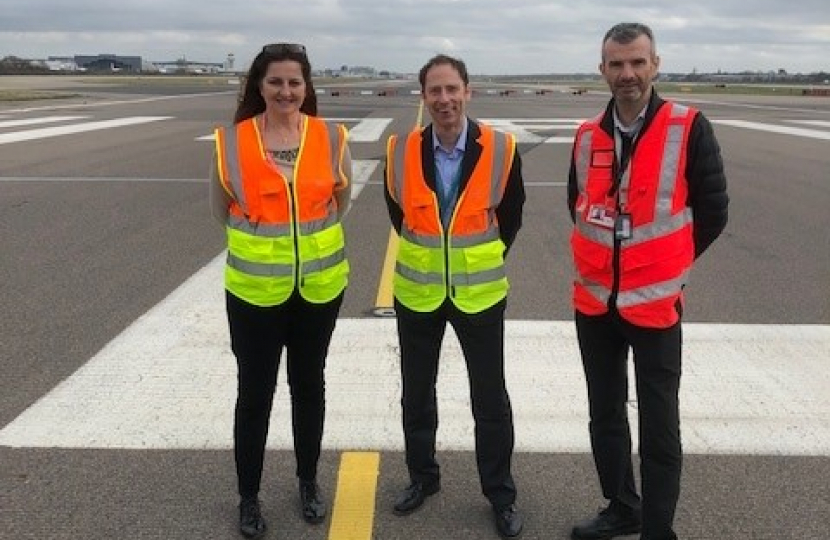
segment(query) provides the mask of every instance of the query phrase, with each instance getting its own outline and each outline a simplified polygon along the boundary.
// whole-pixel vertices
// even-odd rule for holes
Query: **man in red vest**
[[[678,395],[681,370],[681,323],[683,290],[694,262],[721,233],[727,222],[728,197],[720,149],[709,121],[698,110],[661,99],[652,86],[660,66],[651,29],[640,23],[621,23],[611,28],[603,38],[600,70],[613,95],[605,111],[580,126],[575,138],[568,187],[568,203],[574,225],[571,241],[575,268],[574,297],[576,329],[587,383],[592,450],[603,494],[610,503],[598,515],[572,528],[573,539],[606,539],[639,532],[641,540],[676,540],[673,524],[679,494],[682,456],[679,428]],[[627,416],[628,384],[626,367],[629,349],[633,350],[639,416],[642,499],[636,490],[631,455],[631,438]]]

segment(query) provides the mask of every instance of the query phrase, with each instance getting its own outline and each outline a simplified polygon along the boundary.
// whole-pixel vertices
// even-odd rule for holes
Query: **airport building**
[[[142,70],[142,60],[140,56],[123,56],[111,54],[101,54],[97,55],[75,55],[74,60],[79,69],[94,72],[121,72],[140,73]]]

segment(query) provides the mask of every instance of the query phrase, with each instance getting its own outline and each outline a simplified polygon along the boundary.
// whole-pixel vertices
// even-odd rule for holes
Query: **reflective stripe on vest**
[[[636,324],[652,327],[665,327],[677,321],[677,314],[674,305],[687,281],[694,249],[691,237],[692,213],[689,207],[673,208],[674,201],[685,193],[685,166],[686,139],[696,111],[681,105],[669,103],[658,112],[651,126],[641,135],[642,143],[653,150],[638,151],[632,158],[631,175],[624,175],[619,191],[620,207],[632,213],[632,238],[620,240],[620,285],[616,298],[616,306],[625,318]],[[613,139],[600,128],[601,115],[584,125],[579,134],[574,156],[579,197],[574,234],[572,239],[577,273],[574,291],[577,308],[590,314],[604,313],[612,293],[613,270],[610,263],[614,246],[613,230],[589,223],[584,217],[589,205],[600,203],[600,188],[589,188],[592,155],[598,151],[613,149]],[[632,190],[632,174],[641,182],[634,189],[641,189],[647,160],[655,160],[660,165],[649,175],[657,180],[651,215],[645,216],[643,207],[629,206]],[[591,268],[595,263],[594,279],[579,269]],[[583,252],[586,240],[595,246]],[[663,139],[658,149],[655,137]],[[602,264],[607,270],[599,274]],[[611,186],[606,182],[602,190]],[[636,279],[630,277],[638,272]]]
[[[345,128],[313,117],[304,117],[301,143],[294,171],[294,180],[291,184],[271,162],[266,153],[255,118],[248,119],[232,127],[216,129],[218,167],[221,180],[232,198],[227,224],[228,252],[225,279],[226,288],[235,295],[253,304],[262,306],[277,305],[285,301],[294,289],[298,277],[300,294],[309,302],[320,303],[334,299],[346,287],[348,272],[342,227],[338,220],[333,190],[337,177],[347,181],[340,165],[345,147],[346,135]],[[324,154],[331,159],[320,161]]]
[[[394,278],[395,297],[403,304],[414,311],[430,311],[436,309],[448,295],[460,310],[471,313],[479,312],[495,304],[506,296],[508,286],[503,259],[504,245],[500,238],[495,212],[502,197],[515,150],[515,142],[512,137],[481,125],[482,155],[458,200],[446,236],[440,222],[438,202],[434,192],[428,187],[423,176],[421,157],[422,132],[412,132],[402,143],[392,136],[388,149],[390,190],[404,212]]]

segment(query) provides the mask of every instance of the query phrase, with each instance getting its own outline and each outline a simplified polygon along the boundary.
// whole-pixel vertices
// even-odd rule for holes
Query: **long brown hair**
[[[273,62],[289,60],[299,62],[306,87],[306,94],[300,112],[310,116],[317,116],[317,99],[311,76],[311,67],[304,46],[298,44],[282,43],[264,45],[261,52],[255,57],[245,78],[234,117],[234,123],[238,123],[265,111],[266,105],[259,90],[269,65]]]

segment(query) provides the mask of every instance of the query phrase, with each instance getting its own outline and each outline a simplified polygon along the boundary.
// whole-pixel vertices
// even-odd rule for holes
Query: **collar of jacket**
[[[640,134],[644,133],[650,125],[656,113],[666,102],[657,94],[656,89],[652,87],[651,95],[649,101],[646,111],[643,124],[639,131]],[[606,132],[610,137],[614,138],[614,126],[613,115],[614,99],[612,98],[609,102],[600,124],[602,130]]]
[[[461,176],[459,184],[459,193],[463,192],[482,151],[482,147],[478,140],[481,134],[481,129],[476,121],[468,117],[468,125],[466,147],[461,166]],[[432,146],[433,126],[431,123],[421,131],[421,144],[422,168],[427,185],[434,191],[436,190],[435,165],[434,149]]]

